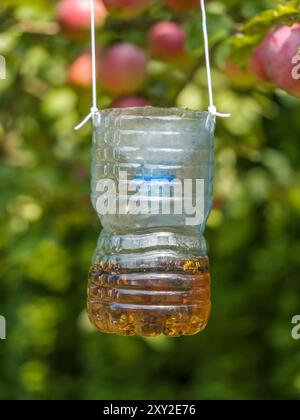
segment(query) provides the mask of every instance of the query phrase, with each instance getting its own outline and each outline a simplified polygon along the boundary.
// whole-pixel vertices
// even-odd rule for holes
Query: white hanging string
[[[96,41],[95,18],[95,9],[94,0],[90,0],[91,10],[91,46],[92,68],[92,105],[90,113],[86,116],[82,122],[75,127],[75,130],[79,130],[91,119],[99,112],[97,105],[97,71],[96,48]],[[202,22],[204,42],[205,60],[206,66],[208,87],[209,101],[209,105],[208,109],[209,113],[215,116],[222,117],[226,118],[232,116],[229,114],[219,113],[214,103],[211,70],[210,61],[209,46],[207,26],[206,13],[205,0],[200,0],[200,4],[202,13]]]
[[[90,0],[91,12],[91,46],[92,68],[92,105],[91,110],[87,117],[79,124],[75,127],[75,131],[81,129],[89,120],[93,118],[95,114],[99,112],[97,105],[97,70],[96,47],[96,41],[95,18],[95,9],[94,0]]]
[[[205,57],[207,77],[208,86],[209,100],[209,106],[208,110],[212,115],[220,117],[227,118],[231,116],[230,114],[219,113],[217,110],[216,106],[214,104],[213,93],[212,80],[210,60],[209,45],[207,26],[205,0],[200,0],[200,4],[202,13],[202,22],[204,42]]]

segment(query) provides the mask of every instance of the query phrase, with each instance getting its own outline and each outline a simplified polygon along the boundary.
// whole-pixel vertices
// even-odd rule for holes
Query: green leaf
[[[227,38],[234,25],[233,20],[227,15],[212,14],[210,13],[207,17],[207,21],[209,36],[209,41],[211,48],[219,42]],[[188,52],[196,56],[201,56],[203,53],[203,33],[201,16],[196,16],[187,23],[187,35],[188,33],[187,48]]]
[[[266,10],[249,20],[241,27],[241,31],[233,36],[231,39],[231,46],[232,50],[231,54],[234,60],[242,65],[246,63],[252,50],[259,44],[266,34],[268,30],[280,24],[285,24],[290,25],[300,20],[300,0],[294,0],[292,1],[284,2],[284,4],[279,3],[274,8]]]

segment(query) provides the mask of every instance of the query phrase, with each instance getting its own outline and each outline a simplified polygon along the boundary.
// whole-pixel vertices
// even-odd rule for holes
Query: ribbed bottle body
[[[213,172],[214,120],[209,114],[175,109],[146,108],[101,111],[95,120],[92,159],[92,202],[99,215],[103,227],[94,256],[89,278],[88,293],[88,310],[91,321],[102,331],[124,335],[138,334],[148,336],[163,334],[169,336],[190,335],[201,331],[207,324],[210,312],[210,279],[205,242],[203,235],[212,204]]]

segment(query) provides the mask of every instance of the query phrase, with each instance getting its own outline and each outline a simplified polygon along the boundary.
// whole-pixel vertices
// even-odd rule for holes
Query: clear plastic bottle
[[[94,256],[89,276],[88,293],[88,311],[91,322],[103,332],[125,335],[156,336],[162,334],[168,336],[193,335],[204,329],[210,316],[210,279],[204,234],[205,224],[212,206],[215,118],[207,112],[197,112],[174,108],[168,109],[146,107],[142,108],[112,109],[101,112],[95,117],[92,157],[92,202],[99,215],[103,227]],[[201,222],[195,225],[196,219],[191,223],[184,203],[180,214],[173,201],[173,211],[162,215],[163,206],[176,196],[174,183],[180,181],[185,187],[184,180],[204,180],[204,194]],[[133,214],[124,193],[124,172],[128,181],[134,181],[144,187],[143,199],[148,200],[150,210],[148,214]],[[105,215],[99,203],[107,193],[107,199],[112,199],[112,190],[102,188],[108,178],[119,187],[116,191],[124,210]],[[196,201],[195,188],[187,198]],[[155,204],[160,201],[159,214]],[[158,184],[160,189],[148,187]],[[157,210],[153,213],[152,203]]]

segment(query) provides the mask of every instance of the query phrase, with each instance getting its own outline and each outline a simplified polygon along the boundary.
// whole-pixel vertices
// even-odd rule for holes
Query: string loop
[[[86,116],[82,122],[75,127],[75,131],[81,129],[88,121],[94,117],[99,111],[97,104],[97,70],[96,47],[96,40],[95,17],[95,7],[94,0],[90,0],[91,18],[91,46],[92,68],[92,105],[90,113]]]
[[[209,101],[209,105],[208,110],[211,115],[220,117],[227,118],[231,116],[230,114],[219,113],[215,105],[214,104],[213,93],[212,80],[210,60],[209,45],[207,26],[206,11],[205,0],[200,0],[200,4],[202,15],[202,23],[204,43],[205,58],[207,77],[208,87]]]
[[[99,112],[97,105],[97,79],[96,46],[95,16],[95,7],[94,0],[90,0],[91,12],[91,46],[92,68],[92,105],[90,113],[86,116],[82,122],[75,127],[75,130],[79,130],[91,119]],[[212,116],[217,117],[227,118],[231,116],[230,114],[222,113],[218,112],[216,107],[214,104],[213,91],[211,70],[209,48],[206,13],[205,0],[200,0],[200,4],[202,15],[202,23],[204,42],[205,60],[207,76],[208,87],[209,103],[208,111]]]

